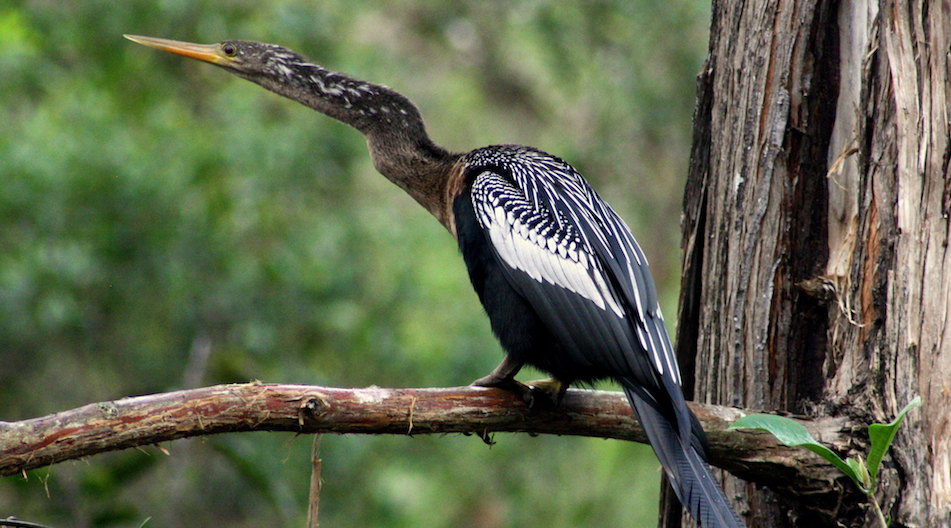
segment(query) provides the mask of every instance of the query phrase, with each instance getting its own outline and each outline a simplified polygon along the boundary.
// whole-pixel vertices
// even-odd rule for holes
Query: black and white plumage
[[[463,157],[467,185],[454,202],[458,240],[473,283],[490,318],[494,331],[515,364],[531,364],[564,382],[616,379],[622,386],[679,498],[703,527],[729,527],[742,526],[707,467],[704,432],[684,401],[678,367],[664,324],[646,258],[625,224],[570,165],[558,158],[528,147],[494,146],[476,150]]]
[[[571,166],[559,159],[534,149],[517,146],[499,146],[479,149],[466,156],[464,162],[473,175],[471,198],[476,218],[489,239],[493,251],[506,266],[506,276],[526,299],[534,292],[551,301],[561,297],[571,311],[586,310],[593,304],[602,313],[628,322],[624,325],[590,329],[603,331],[596,339],[597,346],[576,347],[583,356],[598,355],[605,339],[626,346],[632,330],[641,349],[651,352],[648,358],[653,368],[618,361],[624,357],[606,356],[592,365],[610,365],[610,372],[651,371],[662,378],[667,375],[676,386],[680,383],[679,370],[665,329],[645,256],[624,223]],[[609,377],[595,370],[587,376],[553,374],[562,379],[588,379]],[[574,339],[573,334],[561,332],[560,339]],[[658,384],[656,379],[643,379],[642,383]],[[525,282],[525,274],[533,282]],[[579,356],[577,363],[587,359]],[[634,309],[626,310],[625,303]]]
[[[417,108],[402,95],[386,87],[356,80],[330,71],[281,46],[243,41],[204,45],[129,35],[130,40],[158,49],[209,62],[356,128],[365,135],[375,167],[432,213],[457,239],[474,287],[508,356],[499,367],[476,384],[518,388],[513,376],[527,363],[555,376],[561,391],[570,382],[615,379],[621,384],[681,502],[704,528],[733,528],[743,526],[707,468],[704,431],[684,401],[679,370],[662,317],[646,258],[625,224],[570,165],[558,158],[529,147],[508,145],[485,147],[464,154],[450,153],[430,141]]]

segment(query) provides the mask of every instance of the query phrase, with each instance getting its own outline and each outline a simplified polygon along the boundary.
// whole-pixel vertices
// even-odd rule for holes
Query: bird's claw
[[[512,392],[519,396],[530,409],[540,409],[545,410],[559,407],[567,385],[555,379],[539,380],[526,384],[513,379],[500,379],[485,377],[477,380],[470,384],[472,386],[496,388]]]
[[[535,398],[532,388],[512,378],[499,379],[490,375],[476,380],[469,385],[472,386],[492,388],[497,388],[514,393],[521,397],[524,402],[531,408]]]

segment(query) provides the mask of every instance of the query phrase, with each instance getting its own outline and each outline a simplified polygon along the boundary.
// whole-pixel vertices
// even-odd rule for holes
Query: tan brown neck
[[[435,145],[426,137],[410,137],[382,132],[369,131],[366,135],[372,161],[379,172],[406,192],[425,208],[445,227],[455,236],[455,229],[452,208],[452,202],[461,188],[458,182],[461,178],[460,154],[451,153]]]

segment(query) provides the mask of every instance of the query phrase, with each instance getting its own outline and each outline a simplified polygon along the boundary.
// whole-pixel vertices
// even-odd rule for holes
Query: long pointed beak
[[[232,66],[233,59],[223,54],[219,45],[215,44],[205,45],[151,37],[125,34],[124,37],[132,41],[149,47],[222,66]]]

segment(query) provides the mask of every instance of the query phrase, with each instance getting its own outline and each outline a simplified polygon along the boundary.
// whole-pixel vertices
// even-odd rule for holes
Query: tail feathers
[[[744,524],[733,510],[719,485],[710,472],[705,459],[703,438],[695,435],[681,435],[675,430],[672,420],[661,413],[654,403],[648,400],[630,384],[623,383],[625,392],[647,435],[649,441],[667,475],[678,498],[702,528],[743,528]]]

